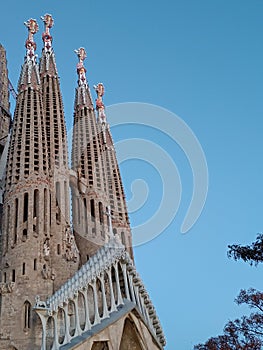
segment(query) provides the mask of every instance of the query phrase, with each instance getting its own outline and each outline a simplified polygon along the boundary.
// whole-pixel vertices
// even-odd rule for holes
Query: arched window
[[[24,311],[23,309],[24,317],[24,329],[25,331],[29,329],[30,329],[31,319],[31,305],[29,301],[25,301],[24,306]]]

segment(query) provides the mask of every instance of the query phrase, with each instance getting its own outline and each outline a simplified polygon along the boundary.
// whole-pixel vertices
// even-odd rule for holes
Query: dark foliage
[[[232,258],[236,260],[242,259],[243,261],[248,262],[252,265],[256,265],[261,262],[263,262],[263,234],[258,234],[257,238],[256,236],[256,241],[251,244],[252,245],[243,246],[235,244],[233,245],[229,245],[228,257]]]
[[[247,315],[233,321],[229,321],[226,325],[224,329],[223,335],[211,338],[204,344],[199,344],[194,347],[195,350],[259,350],[263,349],[263,293],[252,288],[245,290],[241,290],[235,301],[238,305],[245,304],[255,311],[248,316]],[[254,242],[250,246],[232,245],[229,246],[228,257],[238,260],[240,259],[251,264],[256,266],[258,263],[263,262],[263,234],[259,234]]]

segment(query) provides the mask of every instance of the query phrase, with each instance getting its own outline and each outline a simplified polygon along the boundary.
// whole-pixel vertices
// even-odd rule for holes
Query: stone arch
[[[69,332],[71,336],[74,336],[76,328],[76,314],[75,305],[73,301],[74,300],[69,300],[68,304],[68,308],[69,324]]]
[[[103,306],[102,291],[101,280],[98,278],[97,277],[96,283],[96,287],[95,287],[96,289],[98,305],[98,311],[101,318],[103,315]]]
[[[115,304],[117,304],[118,298],[117,290],[116,275],[116,270],[114,266],[112,266],[111,269],[111,274],[112,284],[114,296],[114,300]]]
[[[57,318],[57,322],[58,334],[58,338],[59,344],[63,344],[65,337],[66,329],[66,325],[65,312],[62,307],[58,309]]]
[[[90,284],[88,285],[87,294],[89,309],[89,319],[91,324],[93,324],[95,320],[95,307],[94,292],[93,288]]]
[[[51,350],[53,345],[54,337],[55,333],[54,328],[54,320],[52,316],[50,316],[47,321],[46,332],[46,348],[47,350]]]
[[[81,292],[79,292],[78,295],[78,307],[79,317],[80,327],[83,331],[85,329],[86,313],[86,306],[84,294]]]
[[[126,318],[123,329],[121,341],[120,345],[119,350],[144,350],[146,349],[143,343],[140,335],[135,324],[131,319],[127,318]]]

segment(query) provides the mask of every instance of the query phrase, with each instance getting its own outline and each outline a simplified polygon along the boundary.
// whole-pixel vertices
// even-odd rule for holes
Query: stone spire
[[[50,14],[41,17],[44,23],[45,30],[42,35],[44,46],[42,50],[40,69],[41,84],[42,90],[47,140],[48,164],[50,179],[50,187],[51,191],[50,200],[51,213],[50,220],[50,227],[52,238],[52,245],[57,247],[57,251],[53,257],[53,261],[56,267],[59,272],[55,281],[55,288],[65,282],[78,268],[78,259],[79,255],[75,243],[74,237],[71,231],[70,222],[69,182],[69,175],[67,145],[67,138],[66,127],[62,97],[52,42],[53,40],[49,30],[53,27],[54,21]],[[66,259],[61,259],[62,255]]]
[[[40,83],[38,67],[36,60],[37,57],[35,53],[36,48],[36,44],[34,41],[34,34],[36,34],[39,28],[37,23],[35,19],[30,19],[26,22],[23,22],[28,29],[28,37],[25,43],[26,50],[26,54],[24,64],[23,64],[18,85],[18,91],[26,89],[28,84],[31,84],[32,87],[36,88]]]
[[[84,47],[74,51],[78,54],[79,61],[77,65],[78,83],[75,96],[73,136],[72,149],[72,165],[73,175],[71,179],[73,214],[73,225],[81,255],[81,260],[83,264],[89,257],[95,253],[100,246],[105,244],[109,237],[109,232],[105,213],[108,205],[106,176],[105,174],[107,170],[103,167],[102,160],[102,150],[98,133],[95,113],[91,98],[90,92],[86,77],[86,70],[84,66],[84,61],[86,54]]]
[[[87,107],[92,109],[93,107],[92,100],[89,88],[86,77],[86,69],[84,65],[84,60],[86,59],[87,55],[85,49],[81,47],[77,50],[74,51],[77,55],[79,59],[79,63],[77,65],[78,83],[78,87],[76,92],[75,103],[75,108],[77,108],[77,106],[87,106]]]
[[[6,53],[4,48],[0,43],[0,159],[2,154],[9,132],[11,120],[9,97],[8,80],[8,73],[7,66]]]
[[[38,26],[35,20],[31,19],[25,23],[28,29],[28,38],[26,42],[26,54],[19,81],[19,90],[15,109],[13,126],[8,155],[3,210],[3,219],[0,256],[1,260],[1,283],[0,287],[1,301],[1,327],[0,349],[7,349],[11,338],[16,349],[28,349],[37,342],[32,326],[32,319],[31,314],[35,296],[39,292],[44,296],[53,292],[53,275],[50,257],[49,241],[50,233],[50,226],[47,221],[50,216],[50,184],[48,174],[48,167],[47,148],[41,89],[38,69],[35,52],[36,45],[33,36],[37,32]],[[22,324],[17,320],[23,320]],[[14,327],[15,322],[19,323]]]
[[[0,43],[0,223],[1,225],[2,213],[2,201],[3,203],[2,197],[3,193],[5,176],[5,172],[7,157],[7,152],[9,144],[10,134],[11,118],[9,98],[9,85],[7,65],[6,54],[4,47]]]
[[[102,152],[103,165],[104,169],[107,169],[107,175],[106,179],[107,185],[107,195],[111,209],[113,233],[118,235],[132,258],[133,258],[132,240],[126,201],[121,176],[111,134],[109,125],[106,117],[105,106],[103,102],[104,88],[103,84],[100,83],[94,86],[94,88],[97,94],[96,104],[97,116],[97,125]]]

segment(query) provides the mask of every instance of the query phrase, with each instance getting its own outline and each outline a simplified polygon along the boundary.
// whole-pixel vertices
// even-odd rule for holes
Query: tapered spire
[[[86,59],[87,55],[86,50],[82,47],[74,51],[77,55],[79,59],[79,61],[77,65],[78,83],[78,87],[76,91],[75,102],[75,109],[79,106],[86,106],[90,109],[93,109],[93,105],[91,96],[88,83],[87,81],[86,74],[87,71],[84,65],[84,60]]]
[[[11,118],[9,98],[9,83],[7,65],[6,53],[4,48],[0,43],[0,228],[2,224],[2,214],[3,194],[5,183],[5,174],[7,158],[7,154],[9,145],[10,136]]]
[[[106,243],[109,238],[109,231],[107,222],[106,211],[108,204],[106,184],[106,170],[103,166],[102,151],[98,133],[96,117],[86,76],[86,69],[84,65],[84,61],[86,57],[86,52],[83,47],[75,51],[79,60],[77,66],[78,84],[75,95],[73,136],[72,147],[72,169],[75,175],[72,179],[71,183],[72,191],[73,217],[73,226],[81,256],[82,264],[86,261],[88,257],[94,254],[100,247]]]
[[[49,223],[50,211],[49,199],[50,195],[50,183],[48,175],[48,161],[46,135],[42,98],[38,67],[36,60],[34,35],[39,28],[35,20],[31,19],[24,23],[28,29],[28,37],[26,41],[26,54],[20,77],[18,93],[14,115],[14,119],[8,155],[3,210],[3,220],[1,240],[1,274],[2,278],[1,301],[1,327],[0,349],[7,349],[11,338],[15,348],[27,349],[31,348],[31,344],[37,344],[37,338],[31,326],[31,312],[36,293],[41,292],[42,295],[47,295],[53,292],[53,276],[51,256],[51,249],[45,249],[49,245],[50,229]],[[14,320],[24,317],[22,327],[13,328]]]
[[[44,31],[42,34],[42,38],[44,45],[44,47],[42,51],[42,55],[40,63],[40,74],[42,75],[46,73],[50,75],[55,76],[57,75],[57,70],[56,65],[55,58],[52,45],[53,39],[50,33],[50,29],[53,27],[54,23],[53,17],[49,14],[44,15],[46,16],[41,17],[42,22],[43,20],[44,26]]]
[[[112,220],[112,226],[114,234],[119,236],[122,242],[125,246],[131,257],[133,258],[132,239],[125,195],[117,159],[115,150],[109,125],[107,120],[103,98],[105,90],[103,83],[98,84],[93,86],[97,94],[96,104],[97,116],[97,125],[102,152],[103,168],[107,170],[106,182],[107,194],[111,210]]]
[[[57,247],[61,254],[54,254],[53,259],[54,263],[61,272],[56,276],[55,287],[56,288],[74,273],[78,267],[78,261],[79,255],[75,243],[74,237],[71,231],[70,222],[69,183],[68,153],[67,144],[67,138],[65,118],[59,79],[55,59],[55,54],[52,45],[53,40],[50,31],[54,24],[53,18],[49,13],[41,18],[44,24],[44,31],[42,35],[43,45],[40,68],[41,83],[47,140],[48,165],[50,178],[50,205],[51,209],[50,220],[50,229],[52,236],[52,244]],[[64,259],[60,258],[64,255]]]
[[[36,34],[39,28],[37,23],[35,19],[30,19],[26,22],[23,22],[28,29],[28,37],[25,43],[26,50],[26,54],[24,64],[23,64],[18,85],[18,90],[20,91],[26,88],[27,85],[30,84],[35,88],[40,84],[40,80],[39,76],[38,67],[36,60],[37,56],[35,53],[36,48],[36,44],[34,41],[34,34]]]

